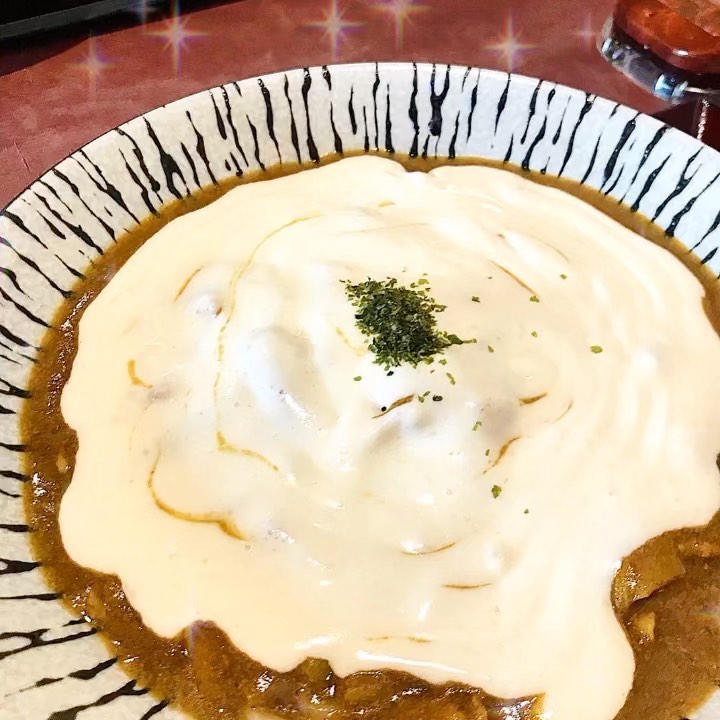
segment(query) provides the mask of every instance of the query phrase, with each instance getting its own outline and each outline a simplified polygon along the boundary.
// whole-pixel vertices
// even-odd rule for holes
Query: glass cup
[[[611,64],[641,87],[675,108],[659,114],[662,119],[694,135],[708,144],[720,149],[720,0],[618,0],[613,16],[607,21],[598,39],[599,51]]]

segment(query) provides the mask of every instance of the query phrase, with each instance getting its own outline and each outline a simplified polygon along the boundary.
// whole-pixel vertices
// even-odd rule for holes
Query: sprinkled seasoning
[[[358,375],[353,378],[355,382],[361,381],[362,380],[362,376]]]
[[[497,485],[494,485],[491,490],[493,498],[496,499],[499,497],[502,491],[501,487]]]
[[[539,296],[534,295],[529,298],[530,302],[539,303],[540,301],[538,297]]]
[[[482,422],[477,420],[472,429],[474,433],[475,432],[482,426]]]
[[[489,456],[490,454],[490,449],[486,449],[485,454],[485,456]]]
[[[532,331],[531,333],[531,337],[532,336],[536,338],[538,337],[538,333],[536,331]]]
[[[495,352],[494,348],[490,345],[487,346],[488,352],[493,353]]]
[[[529,509],[525,508],[527,509],[525,509],[523,514],[527,515],[528,513],[529,515]]]
[[[560,278],[564,280],[567,279],[568,276],[565,274],[560,274]]]
[[[472,296],[471,300],[473,301],[471,302],[479,303],[480,301],[479,297],[477,296]]]
[[[443,400],[443,396],[441,395],[433,395],[432,400],[435,402],[439,402]]]
[[[451,385],[455,385],[456,383],[456,381],[454,377],[451,373],[447,372],[446,375],[450,381]]]
[[[376,364],[382,365],[387,369],[406,363],[416,366],[421,362],[432,362],[434,356],[441,353],[452,345],[461,345],[469,341],[464,341],[454,334],[438,330],[436,315],[445,310],[446,306],[437,303],[422,291],[399,285],[397,279],[389,278],[384,281],[369,279],[356,285],[344,280],[346,295],[356,309],[355,318],[357,326],[364,335],[370,338],[369,350],[374,353]],[[423,285],[428,284],[428,279],[422,278],[416,284]]]
[[[598,345],[594,345],[590,347],[591,352],[595,354],[598,354],[603,352],[603,348]]]

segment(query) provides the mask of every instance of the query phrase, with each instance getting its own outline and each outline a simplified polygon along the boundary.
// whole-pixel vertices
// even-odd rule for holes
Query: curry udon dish
[[[720,359],[716,282],[648,223],[585,189],[554,188],[500,168],[459,163],[436,167],[378,157],[354,157],[313,169],[198,195],[133,231],[89,271],[61,312],[35,373],[33,394],[24,419],[34,480],[26,502],[48,578],[74,608],[103,630],[129,673],[196,718],[244,718],[256,713],[301,718],[368,718],[607,720],[675,720],[702,704],[720,679],[720,632],[714,614],[720,595],[719,472]]]

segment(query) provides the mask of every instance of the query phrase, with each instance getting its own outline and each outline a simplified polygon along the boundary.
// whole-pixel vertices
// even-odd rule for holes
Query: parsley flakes
[[[471,341],[461,340],[457,335],[437,329],[437,314],[444,311],[447,307],[438,303],[422,291],[399,285],[397,279],[389,278],[383,281],[369,279],[361,283],[354,284],[344,280],[346,296],[356,309],[355,318],[357,326],[364,335],[370,338],[369,350],[376,355],[375,363],[388,369],[407,363],[416,366],[421,362],[432,362],[434,356],[441,353],[452,345],[461,345]],[[416,284],[425,286],[429,281],[422,277]]]

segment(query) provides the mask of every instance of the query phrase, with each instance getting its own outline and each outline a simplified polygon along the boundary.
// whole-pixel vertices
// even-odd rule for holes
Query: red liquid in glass
[[[681,70],[699,75],[720,74],[720,2],[716,0],[619,0],[614,18],[616,25],[634,40],[669,64]]]

